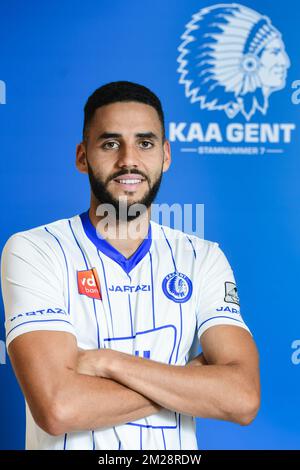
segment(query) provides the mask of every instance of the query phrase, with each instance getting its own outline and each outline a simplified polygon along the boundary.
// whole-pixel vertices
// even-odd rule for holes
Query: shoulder
[[[213,272],[217,269],[225,269],[228,265],[228,261],[218,242],[204,239],[197,236],[189,234],[181,230],[171,228],[167,226],[151,221],[152,233],[153,238],[160,248],[162,250],[170,250],[171,255],[175,258],[181,259],[183,263],[189,264],[194,261],[197,271],[202,275]]]
[[[174,229],[168,226],[159,224],[151,220],[152,234],[152,238],[159,241],[159,242],[170,246],[178,250],[179,249],[186,250],[190,251],[191,250],[202,259],[218,251],[219,247],[219,243],[214,241],[207,240],[199,237],[195,235],[190,234],[178,229]]]
[[[24,258],[36,257],[37,258],[46,257],[50,258],[59,251],[59,239],[62,239],[64,235],[68,233],[69,220],[75,219],[79,216],[75,216],[70,219],[62,219],[46,224],[41,225],[24,231],[17,232],[10,236],[3,247],[2,254],[2,260],[11,255],[21,256]]]

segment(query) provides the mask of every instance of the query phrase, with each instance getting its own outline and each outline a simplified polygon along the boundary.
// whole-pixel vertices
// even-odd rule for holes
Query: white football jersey
[[[99,234],[91,223],[88,212],[15,234],[7,242],[2,253],[2,288],[5,308],[7,345],[21,334],[38,330],[65,331],[75,335],[79,347],[85,349],[108,348],[172,365],[184,365],[196,355],[201,335],[210,327],[223,324],[239,326],[249,331],[241,316],[233,272],[226,258],[217,243],[207,241],[150,221],[148,234],[134,254],[128,260]],[[101,428],[55,436],[47,434],[36,424],[26,402],[26,449],[100,449],[106,450],[121,449],[198,449],[194,417],[165,409],[148,417],[109,428]]]

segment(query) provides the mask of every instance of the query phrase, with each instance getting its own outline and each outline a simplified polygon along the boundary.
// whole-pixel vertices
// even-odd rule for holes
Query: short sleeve
[[[52,252],[48,249],[44,241],[32,240],[29,236],[19,233],[12,236],[6,243],[3,250],[1,260],[1,280],[5,314],[6,346],[16,337],[27,332],[39,330],[55,330],[69,332],[75,334],[64,293],[64,279],[62,269]]]
[[[235,325],[244,328],[252,335],[251,332],[241,316],[239,299],[234,275],[230,265],[224,253],[219,247],[217,243],[212,243],[205,261],[201,270],[200,269],[199,293],[196,310],[198,339],[209,327],[217,325]]]

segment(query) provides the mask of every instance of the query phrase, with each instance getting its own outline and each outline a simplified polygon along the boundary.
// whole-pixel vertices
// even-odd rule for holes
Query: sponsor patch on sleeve
[[[239,305],[239,299],[236,284],[235,284],[231,282],[225,282],[225,294],[224,301],[229,303],[233,303]]]

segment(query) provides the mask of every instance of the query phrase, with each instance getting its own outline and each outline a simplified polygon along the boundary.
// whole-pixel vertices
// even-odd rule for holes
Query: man
[[[79,215],[13,235],[6,244],[2,258],[2,282],[6,316],[7,347],[14,370],[26,399],[26,449],[197,449],[194,416],[226,420],[246,425],[254,419],[259,406],[259,387],[258,354],[252,337],[240,314],[233,273],[218,245],[150,221],[151,205],[159,188],[162,175],[170,166],[170,144],[165,137],[164,118],[160,101],[148,88],[129,82],[113,82],[99,88],[90,97],[85,106],[83,140],[76,148],[76,163],[78,170],[89,175],[91,190],[90,209]],[[199,339],[204,353],[193,359]]]

